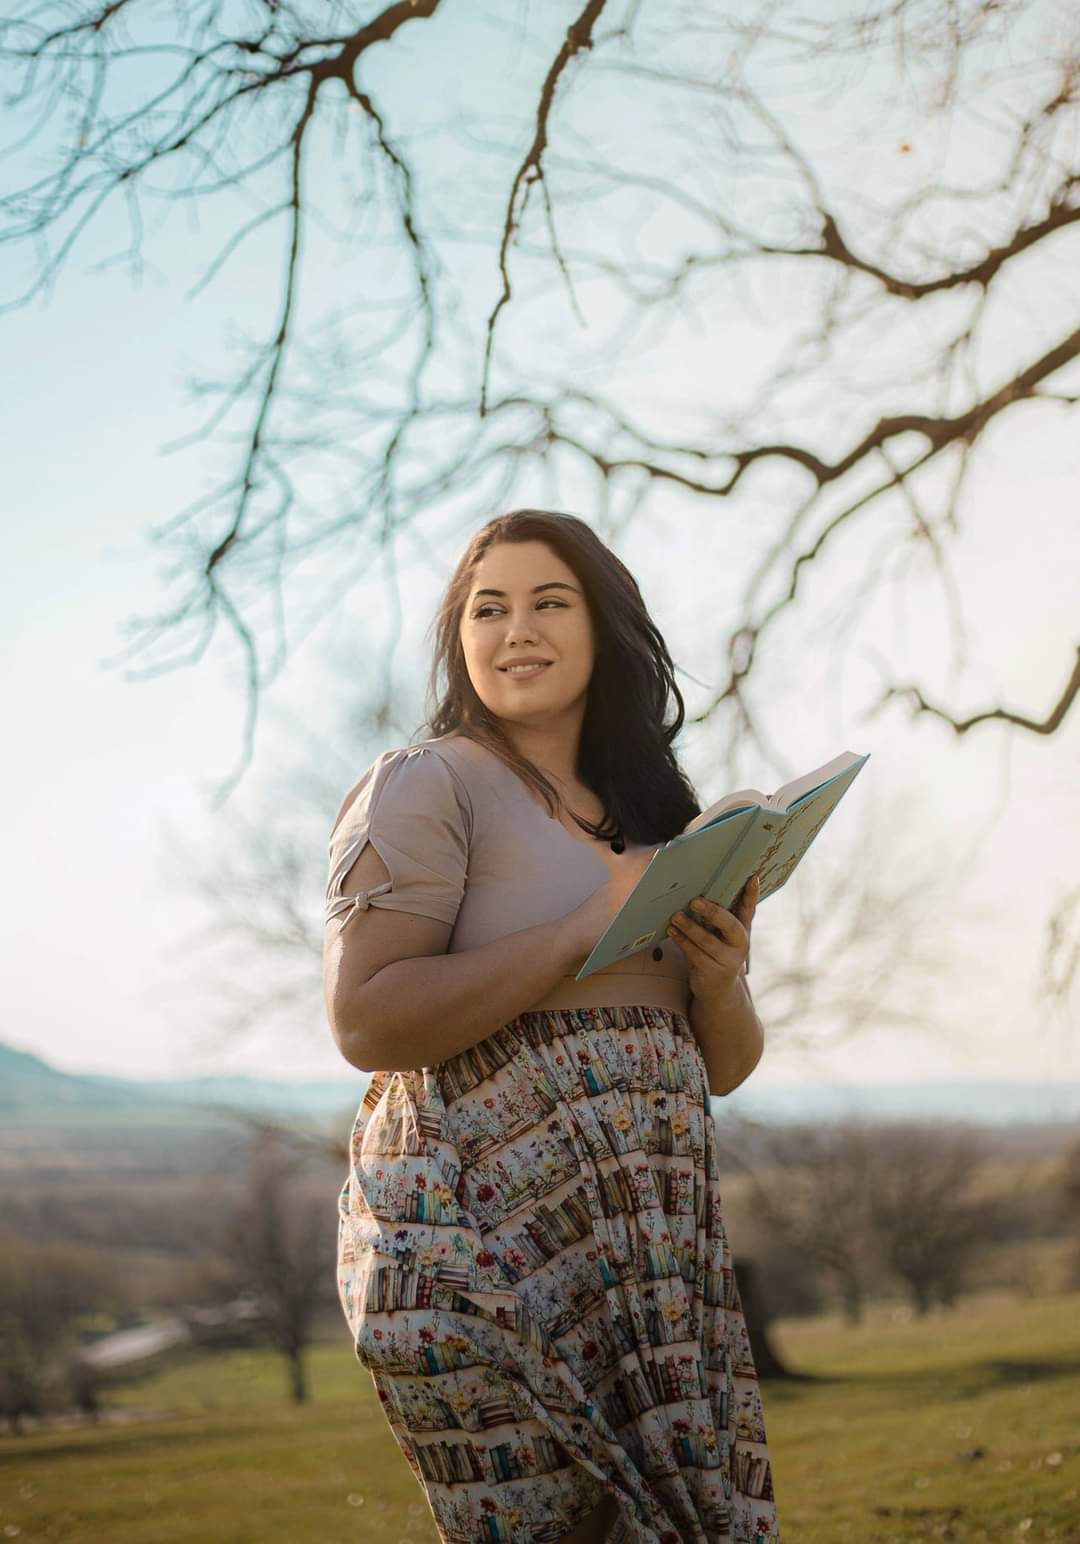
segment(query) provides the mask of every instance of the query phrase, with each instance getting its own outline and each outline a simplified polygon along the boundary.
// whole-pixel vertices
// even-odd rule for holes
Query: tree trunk
[[[294,1402],[301,1403],[307,1400],[308,1394],[303,1353],[301,1349],[288,1352],[288,1360],[291,1394]]]
[[[768,1324],[771,1318],[758,1285],[757,1268],[751,1260],[734,1263],[735,1278],[756,1369],[760,1379],[793,1379],[801,1376],[790,1370],[777,1354],[768,1336]]]
[[[849,1326],[856,1327],[862,1323],[864,1318],[864,1301],[861,1286],[857,1281],[841,1277],[840,1286],[843,1309]]]
[[[920,1280],[909,1280],[908,1284],[911,1291],[914,1306],[918,1317],[926,1316],[930,1311],[932,1304],[930,1294],[925,1283]]]

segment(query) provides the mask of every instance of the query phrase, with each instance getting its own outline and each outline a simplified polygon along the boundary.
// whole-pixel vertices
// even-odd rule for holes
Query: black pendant
[[[617,853],[621,853],[625,851],[625,842],[621,834],[617,838],[611,841],[610,846],[613,852]]]

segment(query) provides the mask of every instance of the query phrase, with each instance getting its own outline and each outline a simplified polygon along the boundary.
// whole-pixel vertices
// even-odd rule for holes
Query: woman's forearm
[[[722,997],[711,998],[693,997],[690,1004],[689,1019],[704,1059],[711,1094],[717,1096],[729,1094],[748,1078],[761,1057],[764,1047],[764,1028],[754,1006],[744,974],[740,974]]]

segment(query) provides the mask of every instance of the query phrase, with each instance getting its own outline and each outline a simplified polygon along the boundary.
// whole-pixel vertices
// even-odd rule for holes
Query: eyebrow
[[[544,590],[557,588],[571,591],[575,593],[581,593],[575,586],[559,581],[551,581],[533,587],[531,593],[536,594]],[[475,591],[474,598],[485,595],[497,596],[505,598],[507,592],[496,589],[486,588]]]

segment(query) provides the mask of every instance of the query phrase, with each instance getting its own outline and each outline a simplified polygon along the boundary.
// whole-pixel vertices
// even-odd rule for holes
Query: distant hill
[[[343,1164],[348,1126],[367,1086],[367,1078],[310,1081],[226,1075],[163,1079],[130,1079],[60,1070],[34,1054],[0,1043],[0,1227],[18,1230],[26,1223],[19,1209],[53,1205],[60,1185],[69,1202],[77,1193],[90,1208],[101,1203],[89,1194],[131,1185],[141,1195],[148,1186],[181,1187],[194,1178],[238,1173],[249,1159],[255,1120],[267,1117],[339,1150]],[[744,1088],[712,1104],[719,1134],[738,1116],[773,1126],[799,1121],[818,1125],[853,1113],[873,1121],[916,1116],[946,1123],[965,1120],[994,1130],[998,1149],[1034,1157],[1055,1154],[1080,1126],[1080,1084],[1040,1085],[969,1081],[835,1087],[807,1084],[772,1087],[751,1079]]]
[[[61,1071],[34,1054],[0,1043],[0,1111],[4,1112],[29,1105],[73,1106],[90,1104],[100,1107],[128,1102],[138,1096],[139,1085],[111,1077],[87,1074],[72,1074]]]
[[[342,1141],[367,1081],[358,1072],[356,1082],[307,1082],[227,1076],[172,1079],[128,1079],[100,1074],[62,1071],[34,1054],[0,1042],[0,1170],[9,1191],[30,1206],[31,1183],[73,1187],[155,1184],[236,1171],[252,1143],[252,1118],[267,1117],[323,1138]],[[0,1224],[19,1230],[18,1217],[7,1216],[0,1200]]]
[[[713,1101],[714,1113],[721,1119],[725,1110],[770,1122],[794,1122],[836,1120],[855,1115],[871,1120],[912,1119],[966,1121],[989,1126],[1054,1125],[1080,1125],[1080,1083],[1032,1083],[985,1080],[944,1080],[882,1084],[757,1086],[753,1079],[729,1097]]]
[[[258,1113],[314,1118],[338,1118],[358,1105],[368,1081],[359,1071],[354,1080],[287,1080],[238,1075],[130,1080],[106,1075],[63,1072],[36,1055],[0,1043],[0,1115],[20,1119],[63,1114],[70,1118],[140,1111],[162,1117],[170,1111],[180,1124],[188,1124],[200,1108],[238,1109]],[[776,1122],[837,1119],[850,1114],[878,1120],[922,1116],[932,1119],[965,1119],[991,1125],[1080,1122],[1080,1083],[1032,1083],[985,1080],[947,1080],[854,1085],[799,1084],[772,1086],[750,1079],[743,1089],[712,1103],[718,1119],[727,1113]]]
[[[366,1085],[365,1075],[358,1072],[355,1084],[347,1082],[263,1079],[247,1076],[207,1076],[171,1079],[126,1079],[105,1074],[64,1072],[36,1055],[0,1042],[0,1125],[34,1126],[62,1119],[66,1125],[148,1125],[156,1123],[187,1127],[206,1121],[203,1111],[234,1110],[310,1119],[342,1116],[357,1105]]]

